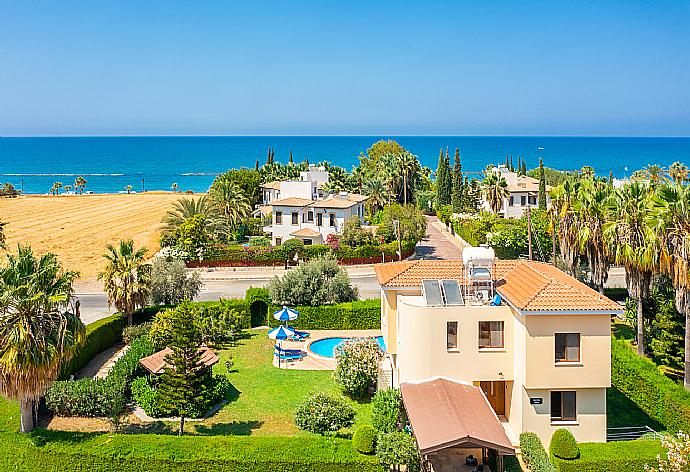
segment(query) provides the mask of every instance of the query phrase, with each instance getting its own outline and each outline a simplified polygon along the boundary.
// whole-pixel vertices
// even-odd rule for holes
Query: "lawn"
[[[273,341],[267,338],[266,331],[251,331],[247,338],[239,341],[237,345],[219,353],[221,360],[214,368],[215,373],[227,373],[234,389],[228,404],[215,415],[202,423],[194,426],[200,434],[281,435],[306,434],[295,428],[293,417],[296,406],[309,392],[324,392],[339,395],[339,390],[334,380],[332,371],[305,371],[278,369],[272,366]],[[357,412],[356,423],[368,422],[370,417],[370,404],[350,401]],[[235,365],[228,374],[225,362],[231,355]]]

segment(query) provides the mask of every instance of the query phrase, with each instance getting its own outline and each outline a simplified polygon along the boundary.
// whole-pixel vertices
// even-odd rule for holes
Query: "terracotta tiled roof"
[[[314,200],[300,198],[296,197],[290,197],[282,199],[271,202],[272,207],[279,206],[287,206],[302,207],[309,206]]]
[[[408,382],[402,383],[400,387],[403,402],[421,453],[426,454],[453,447],[487,447],[498,450],[503,454],[514,454],[514,449],[504,429],[482,391],[479,387],[444,378],[438,378],[418,383]]]
[[[348,208],[369,198],[369,197],[363,195],[350,193],[346,196],[336,195],[332,195],[322,200],[315,201],[312,206],[315,208]]]
[[[260,185],[260,187],[265,189],[269,189],[280,190],[280,181],[271,181],[273,182],[268,182]]]
[[[616,313],[622,310],[619,305],[582,283],[551,265],[533,261],[513,260],[496,260],[493,269],[497,292],[518,309],[524,311],[600,311]],[[375,270],[379,284],[385,287],[421,287],[422,280],[435,280],[450,279],[459,280],[462,284],[466,283],[462,261],[446,260],[442,261],[420,260],[376,265]]]
[[[508,185],[507,189],[510,192],[523,192],[528,191],[539,192],[539,180],[528,176],[519,176],[515,185]],[[553,188],[547,184],[546,188],[547,192]]]
[[[303,228],[298,230],[291,233],[290,234],[290,235],[298,237],[318,237],[322,235],[317,231],[311,228]]]
[[[172,354],[172,350],[166,347],[166,348],[153,354],[150,356],[140,359],[140,364],[150,372],[153,374],[160,374],[169,366],[165,360],[165,357]],[[210,367],[219,361],[219,359],[213,350],[203,345],[199,350],[202,354],[201,361],[206,367]]]

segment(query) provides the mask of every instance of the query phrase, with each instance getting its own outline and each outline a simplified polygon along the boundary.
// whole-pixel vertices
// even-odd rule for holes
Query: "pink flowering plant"
[[[379,366],[384,356],[383,352],[374,338],[369,337],[365,338],[355,338],[347,340],[336,347],[336,367],[334,375],[336,381],[348,395],[354,398],[361,399],[368,397],[375,384],[378,377]]]

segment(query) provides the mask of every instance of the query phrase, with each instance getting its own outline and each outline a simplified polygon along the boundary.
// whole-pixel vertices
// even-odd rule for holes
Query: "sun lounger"
[[[295,334],[291,339],[291,340],[296,341],[302,341],[310,337],[310,333],[302,331],[298,331],[294,330]]]
[[[298,354],[303,353],[305,352],[299,349],[288,349],[282,348],[277,345],[274,345],[274,350],[283,354]]]

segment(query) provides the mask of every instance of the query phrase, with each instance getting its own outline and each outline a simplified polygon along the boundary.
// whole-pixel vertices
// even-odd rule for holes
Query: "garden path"
[[[415,252],[414,259],[440,260],[458,260],[462,259],[462,243],[456,238],[448,233],[441,222],[434,216],[427,216],[427,237],[418,243]]]

